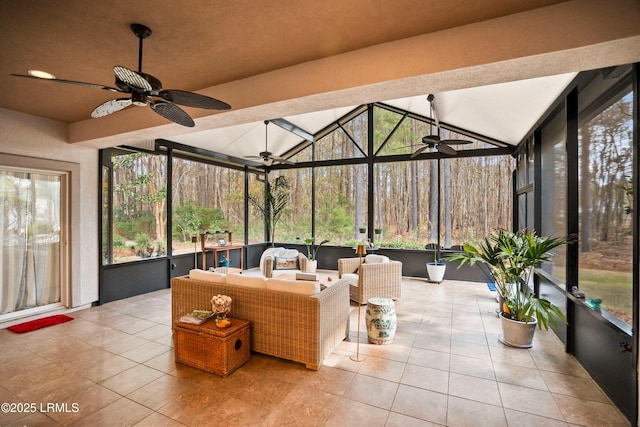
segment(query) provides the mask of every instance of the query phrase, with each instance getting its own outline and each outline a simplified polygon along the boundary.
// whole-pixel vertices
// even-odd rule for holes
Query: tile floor
[[[22,404],[22,412],[0,412],[0,425],[165,426],[352,426],[356,425],[379,426],[606,426],[629,424],[574,358],[564,353],[561,343],[552,333],[537,331],[534,347],[528,350],[508,348],[498,342],[499,321],[495,314],[496,302],[485,284],[451,281],[436,285],[421,279],[404,278],[402,299],[396,302],[398,326],[394,343],[380,346],[369,345],[362,325],[360,351],[367,359],[356,363],[349,358],[356,352],[357,307],[352,304],[351,341],[342,342],[319,371],[311,371],[298,364],[253,353],[249,362],[225,379],[174,362],[170,324],[170,289],[73,312],[74,321],[21,335],[0,329],[0,402],[14,403],[13,411]]]

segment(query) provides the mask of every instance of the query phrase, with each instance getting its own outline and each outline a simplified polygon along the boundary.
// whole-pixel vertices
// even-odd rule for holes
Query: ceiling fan
[[[151,35],[151,29],[141,24],[133,23],[130,27],[135,36],[139,38],[139,60],[137,72],[118,65],[113,68],[115,75],[115,87],[91,83],[60,79],[46,73],[30,70],[28,75],[18,74],[11,74],[12,76],[36,79],[96,88],[113,92],[130,94],[131,96],[110,100],[96,107],[90,115],[94,118],[102,117],[124,109],[132,105],[141,106],[149,105],[154,112],[167,119],[181,125],[189,127],[195,126],[193,119],[182,109],[175,104],[191,107],[216,110],[227,110],[232,107],[225,102],[206,96],[191,92],[172,89],[163,90],[161,81],[152,75],[142,72],[142,52],[143,40]]]
[[[421,141],[424,145],[411,154],[411,159],[417,156],[427,149],[433,148],[442,153],[450,155],[456,155],[457,151],[450,145],[460,145],[473,143],[472,141],[453,139],[441,139],[440,134],[440,127],[437,112],[435,97],[433,94],[429,94],[427,98],[430,103],[431,116],[434,118],[436,125],[436,133],[431,135],[424,136]]]
[[[282,157],[276,156],[272,153],[268,151],[268,126],[270,122],[269,120],[264,120],[265,128],[265,150],[259,153],[258,156],[245,156],[245,158],[250,159],[256,159],[261,160],[268,166],[272,165],[274,162],[286,164],[293,165],[294,163]]]

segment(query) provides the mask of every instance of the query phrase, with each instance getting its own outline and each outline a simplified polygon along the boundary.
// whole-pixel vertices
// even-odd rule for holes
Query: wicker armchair
[[[397,299],[401,298],[402,270],[402,263],[398,261],[390,261],[386,263],[361,263],[360,258],[343,258],[338,260],[338,270],[339,278],[342,278],[344,274],[357,274],[357,284],[353,282],[355,278],[353,275],[353,280],[350,285],[350,299],[360,304],[366,304],[369,298],[378,297]]]
[[[261,271],[264,277],[271,278],[273,277],[273,273],[275,269],[275,258],[270,255],[264,255],[261,260]],[[307,269],[307,264],[308,258],[304,254],[300,252],[297,257],[298,259],[298,271],[305,272]],[[287,272],[291,272],[291,270],[281,270]]]

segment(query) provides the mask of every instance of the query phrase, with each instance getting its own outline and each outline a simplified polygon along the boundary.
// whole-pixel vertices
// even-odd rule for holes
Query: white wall
[[[71,200],[80,206],[72,206],[71,231],[71,306],[75,307],[93,302],[98,300],[99,251],[98,244],[98,181],[99,177],[98,150],[74,145],[67,143],[67,126],[62,123],[0,108],[0,153],[40,159],[69,162],[78,164],[79,177],[72,177],[72,191]],[[17,164],[21,159],[16,159]]]

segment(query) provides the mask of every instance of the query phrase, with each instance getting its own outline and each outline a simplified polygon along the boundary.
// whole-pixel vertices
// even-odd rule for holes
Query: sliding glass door
[[[0,318],[19,317],[14,313],[32,311],[41,307],[61,303],[61,240],[62,233],[61,190],[62,176],[57,174],[7,169],[0,168],[0,247]]]

